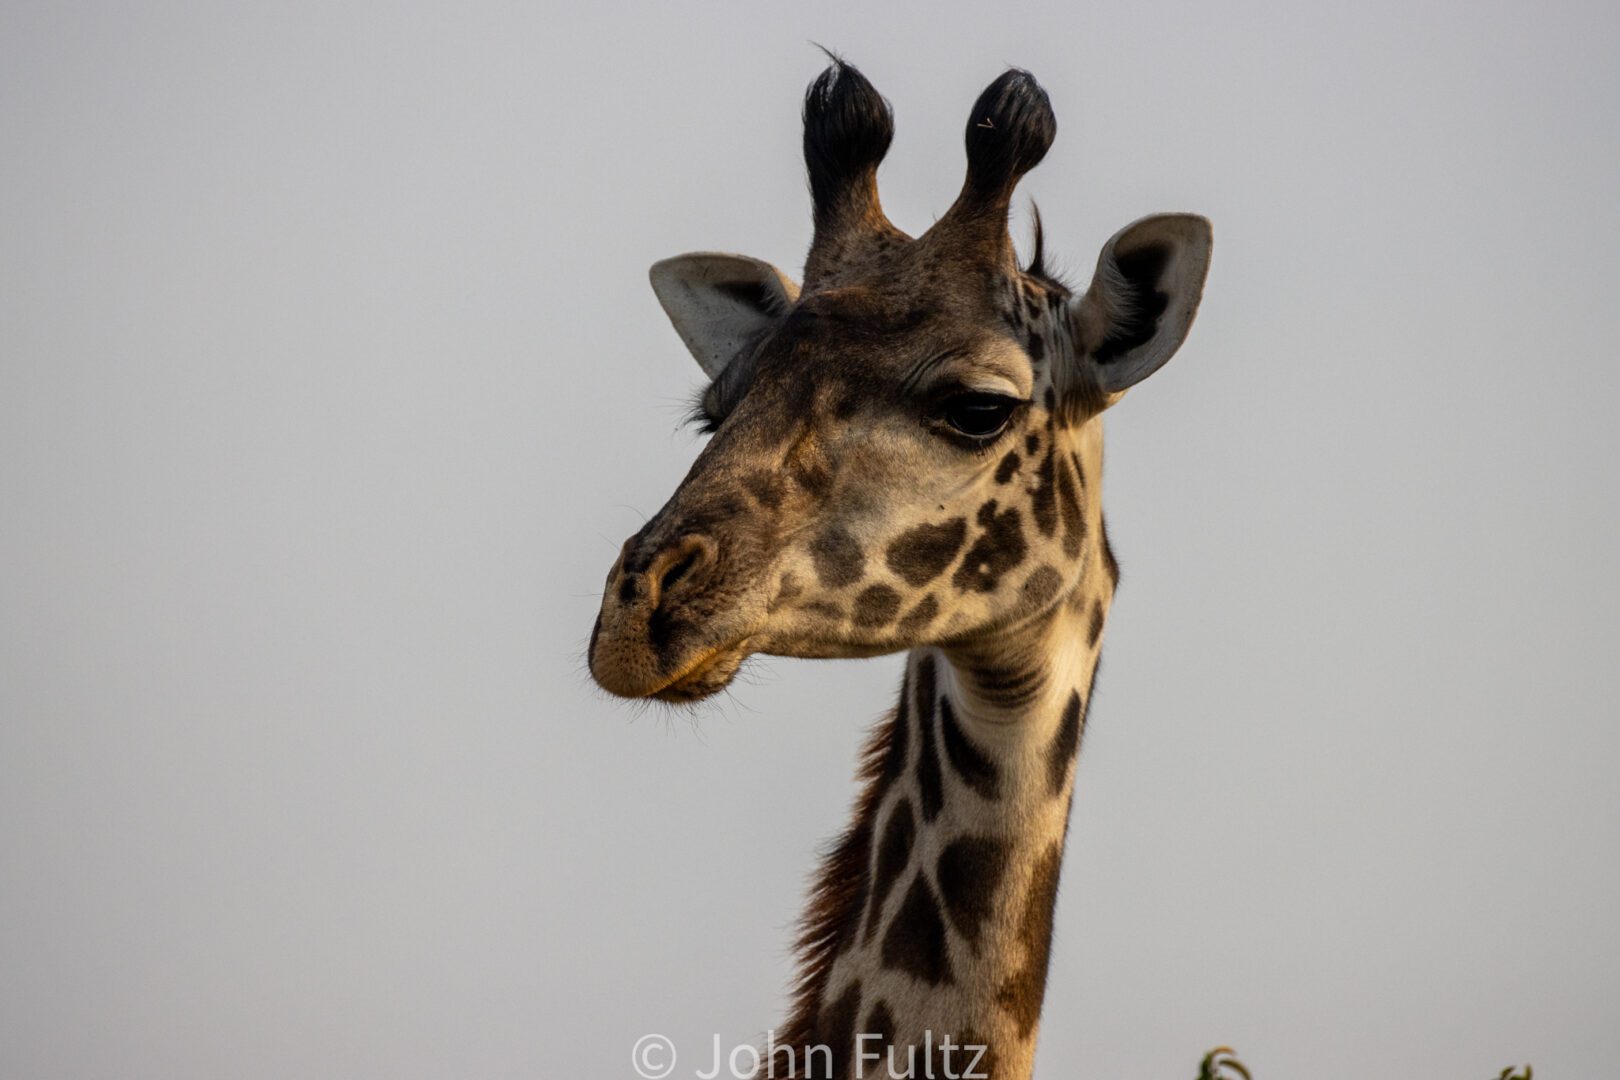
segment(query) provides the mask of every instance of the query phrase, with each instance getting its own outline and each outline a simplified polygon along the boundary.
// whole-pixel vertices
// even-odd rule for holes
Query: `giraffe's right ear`
[[[1212,245],[1211,222],[1196,214],[1153,214],[1121,229],[1105,244],[1088,291],[1073,303],[1081,364],[1089,368],[1096,385],[1111,399],[1150,375],[1169,360],[1183,343],[1197,311],[1208,271]]]
[[[733,254],[691,253],[659,261],[649,271],[650,281],[660,303],[688,349],[711,380],[717,378],[738,353],[753,344],[791,310],[800,288],[777,268],[761,260]]]

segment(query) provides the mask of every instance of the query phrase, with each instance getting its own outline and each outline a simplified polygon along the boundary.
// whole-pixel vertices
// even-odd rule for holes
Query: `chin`
[[[649,695],[652,699],[671,704],[694,704],[721,692],[732,682],[748,654],[745,650],[735,649],[720,652],[704,660],[695,667]]]

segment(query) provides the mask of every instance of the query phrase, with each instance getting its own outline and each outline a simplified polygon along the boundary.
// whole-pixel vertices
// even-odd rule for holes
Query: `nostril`
[[[683,577],[693,568],[699,557],[700,551],[694,548],[688,552],[668,569],[661,577],[659,587],[660,594],[665,594]]]
[[[661,607],[674,590],[684,583],[690,584],[713,559],[714,542],[702,535],[690,535],[670,545],[653,558],[646,570],[646,578],[651,588],[650,600],[654,609]]]

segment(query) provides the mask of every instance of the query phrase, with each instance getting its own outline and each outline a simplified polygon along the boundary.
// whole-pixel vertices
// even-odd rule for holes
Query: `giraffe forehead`
[[[1060,339],[1068,290],[1039,274],[1021,271],[1015,263],[967,256],[938,242],[896,239],[895,244],[831,265],[755,345],[703,393],[702,412],[717,422],[751,399],[749,413],[778,415],[773,428],[849,420],[865,408],[890,406],[930,388],[922,376],[931,374],[939,385],[1032,398],[1046,372],[1052,343]]]
[[[1031,363],[1014,327],[1001,317],[975,318],[932,299],[874,298],[862,296],[817,296],[797,307],[761,346],[756,363],[756,382],[788,389],[795,408],[812,403],[810,399],[835,401],[835,412],[847,414],[850,401],[837,402],[837,391],[847,391],[868,399],[912,395],[927,389],[931,382],[954,381],[972,388],[1029,395]]]
[[[874,313],[881,310],[904,312],[922,306],[962,312],[984,319],[992,316],[1001,296],[1024,277],[1016,266],[985,259],[973,253],[936,243],[914,241],[887,248],[868,249],[866,256],[837,266],[810,287],[801,298],[800,306],[855,307]]]
[[[1034,330],[1062,319],[1067,290],[1045,278],[1022,272],[1013,264],[968,257],[926,242],[912,242],[840,269],[805,293],[773,334],[766,351],[779,363],[796,351],[798,362],[834,369],[847,359],[867,370],[886,361],[901,365],[923,353],[1003,341],[1024,345]]]

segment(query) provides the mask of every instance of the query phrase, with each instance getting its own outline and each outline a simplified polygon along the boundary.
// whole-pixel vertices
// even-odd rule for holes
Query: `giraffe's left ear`
[[[1107,395],[1120,393],[1151,375],[1171,358],[1184,341],[1198,309],[1208,270],[1212,246],[1212,227],[1206,218],[1190,214],[1160,214],[1141,219],[1116,233],[1102,249],[1095,275],[1086,293],[1074,303],[1078,361],[1089,368],[1096,385]]]
[[[684,343],[707,375],[716,380],[738,354],[751,347],[789,311],[799,295],[798,285],[769,263],[740,255],[694,252],[659,261],[652,266],[648,275],[659,301]]]

